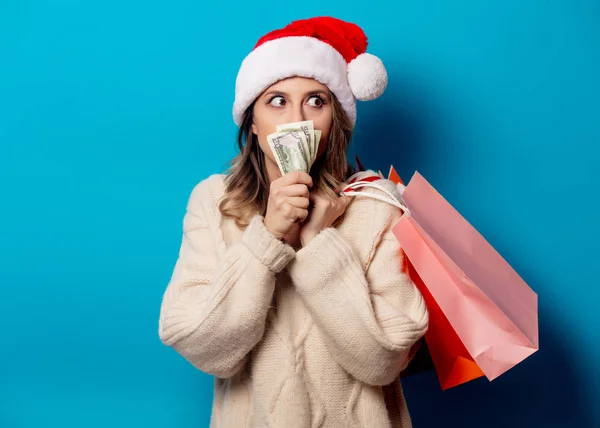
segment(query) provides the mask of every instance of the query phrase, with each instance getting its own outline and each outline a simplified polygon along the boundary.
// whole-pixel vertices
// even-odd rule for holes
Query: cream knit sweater
[[[171,280],[164,294],[160,313],[159,335],[164,344],[172,347],[198,369],[215,376],[211,428],[347,428],[405,428],[411,425],[398,375],[411,358],[414,345],[427,329],[428,315],[422,296],[402,270],[398,243],[390,229],[401,214],[391,205],[369,198],[357,198],[351,202],[339,227],[326,229],[298,252],[273,237],[265,227],[260,216],[255,216],[245,231],[239,230],[233,221],[219,216],[218,201],[224,192],[224,175],[214,175],[198,184],[191,193],[183,223],[183,241]]]

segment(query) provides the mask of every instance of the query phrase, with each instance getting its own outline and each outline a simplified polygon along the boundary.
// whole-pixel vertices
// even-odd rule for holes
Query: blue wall
[[[405,385],[416,427],[600,427],[600,416],[593,406],[600,402],[600,319],[598,190],[600,150],[600,5],[593,0],[518,0],[331,1],[315,9],[296,2],[244,2],[204,6],[201,1],[22,0],[0,3],[0,325],[0,426],[8,428],[51,427],[207,427],[211,401],[211,380],[158,341],[157,322],[160,300],[178,253],[185,202],[195,182],[224,168],[234,153],[235,127],[230,116],[235,76],[241,60],[262,33],[298,18],[325,13],[362,24],[371,40],[370,51],[384,59],[390,75],[389,89],[380,100],[360,105],[354,150],[368,166],[387,170],[391,158],[406,179],[417,169],[494,244],[540,296],[541,351],[491,384],[482,379],[442,393],[433,373],[408,378]]]

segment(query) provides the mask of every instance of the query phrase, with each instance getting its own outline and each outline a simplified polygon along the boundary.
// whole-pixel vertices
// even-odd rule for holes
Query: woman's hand
[[[265,226],[276,238],[281,240],[288,232],[306,219],[308,215],[308,208],[310,203],[309,196],[309,189],[313,184],[312,178],[309,174],[302,172],[293,172],[286,175],[271,182],[267,210],[264,221]]]
[[[300,231],[300,239],[303,246],[307,245],[315,237],[323,230],[331,226],[339,217],[343,215],[352,198],[345,195],[330,197],[315,192],[310,194],[310,200],[313,204],[310,214]]]

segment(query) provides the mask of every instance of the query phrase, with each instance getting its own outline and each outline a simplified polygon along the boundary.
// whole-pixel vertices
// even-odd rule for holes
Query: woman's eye
[[[320,107],[324,104],[322,99],[320,97],[316,96],[309,98],[308,104],[312,107]]]
[[[282,107],[286,102],[284,98],[280,96],[275,96],[274,99],[273,97],[269,103],[269,104],[275,107]]]

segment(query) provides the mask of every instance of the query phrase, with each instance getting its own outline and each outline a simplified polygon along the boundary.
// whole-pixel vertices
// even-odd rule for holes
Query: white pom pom
[[[386,88],[388,79],[386,70],[381,60],[377,57],[368,53],[364,53],[359,55],[348,64],[348,79],[349,85],[356,99],[363,101],[373,100],[382,95]]]

